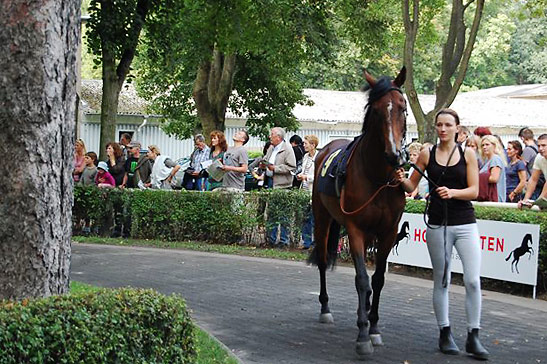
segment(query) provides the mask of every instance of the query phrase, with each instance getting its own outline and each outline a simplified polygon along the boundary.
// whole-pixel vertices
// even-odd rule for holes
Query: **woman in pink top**
[[[82,139],[77,139],[75,143],[74,163],[73,178],[75,182],[78,182],[83,171],[85,167],[84,158],[86,151],[85,145]]]

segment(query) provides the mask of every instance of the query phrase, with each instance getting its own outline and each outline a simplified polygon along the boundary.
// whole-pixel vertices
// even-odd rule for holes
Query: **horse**
[[[392,248],[398,256],[398,248],[399,244],[402,240],[406,238],[407,243],[410,237],[409,230],[409,222],[405,220],[402,225],[400,230],[396,237]]]
[[[335,264],[340,226],[344,225],[349,236],[350,250],[356,273],[356,288],[358,296],[358,317],[357,324],[359,331],[356,342],[356,351],[359,356],[367,355],[373,353],[373,346],[383,346],[381,334],[378,328],[378,313],[380,293],[384,284],[384,277],[388,256],[396,237],[398,224],[405,206],[405,195],[402,188],[393,179],[395,170],[406,163],[405,148],[407,105],[400,88],[405,80],[407,70],[403,67],[394,81],[384,76],[377,80],[365,70],[364,75],[370,88],[361,135],[348,161],[344,184],[340,191],[340,197],[332,196],[318,190],[319,176],[326,159],[328,163],[332,162],[332,155],[348,144],[348,140],[335,140],[326,145],[316,157],[314,186],[312,196],[312,205],[315,221],[314,231],[315,247],[309,258],[309,263],[317,265],[320,275],[320,290],[319,299],[321,306],[320,323],[334,323],[328,304],[328,296],[326,286],[326,270]],[[367,247],[376,241],[376,270],[372,277],[372,288],[366,271],[365,262]],[[372,305],[369,303],[372,294]]]
[[[505,260],[508,261],[513,254],[513,260],[511,263],[511,270],[513,273],[515,268],[517,274],[520,274],[518,270],[518,263],[521,257],[526,253],[530,253],[529,260],[534,252],[532,245],[532,235],[529,233],[524,236],[524,237],[520,247],[515,248],[509,255]],[[530,243],[530,246],[527,244]],[[514,265],[514,269],[513,268]]]

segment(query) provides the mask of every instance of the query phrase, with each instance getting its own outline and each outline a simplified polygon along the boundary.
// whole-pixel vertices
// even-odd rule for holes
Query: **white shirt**
[[[312,158],[307,152],[303,158],[302,167],[303,165],[302,174],[308,178],[302,181],[302,188],[311,192],[313,188],[314,177],[315,165],[315,160],[318,153],[317,150]]]
[[[542,155],[538,153],[536,156],[533,166],[533,169],[537,170],[541,170],[545,177],[546,175],[547,177],[547,159],[542,156]]]
[[[276,157],[285,141],[283,141],[273,148],[272,153],[268,161],[270,163],[274,165],[275,165],[275,161]],[[273,171],[270,171],[268,168],[266,171],[266,175],[270,177],[273,176]]]

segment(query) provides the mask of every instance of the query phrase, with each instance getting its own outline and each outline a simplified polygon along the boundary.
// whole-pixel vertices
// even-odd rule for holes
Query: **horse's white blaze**
[[[387,117],[389,128],[389,139],[391,144],[392,152],[395,156],[397,154],[396,145],[394,136],[393,131],[393,127],[391,114],[393,107],[392,101],[390,101],[387,106],[388,119]]]

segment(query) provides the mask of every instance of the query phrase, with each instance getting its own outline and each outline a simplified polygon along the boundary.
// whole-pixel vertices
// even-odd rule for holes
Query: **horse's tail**
[[[338,245],[340,229],[340,225],[333,219],[330,225],[328,238],[327,245],[327,268],[334,268],[338,254]],[[319,256],[319,251],[316,245],[308,257],[307,264],[318,265],[321,260]]]
[[[514,252],[510,252],[510,253],[506,259],[504,260],[507,261],[508,261],[513,253]]]

